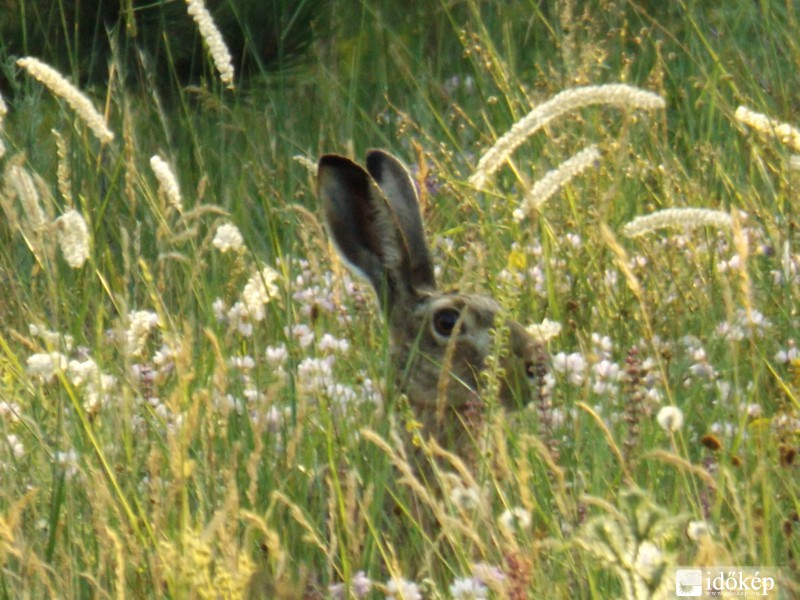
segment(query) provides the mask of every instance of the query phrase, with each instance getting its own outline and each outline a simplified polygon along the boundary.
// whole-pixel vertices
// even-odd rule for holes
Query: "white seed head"
[[[553,119],[566,113],[588,105],[601,104],[613,105],[622,108],[651,110],[662,109],[665,105],[664,100],[659,95],[624,84],[608,84],[606,85],[581,87],[565,90],[534,109],[519,121],[488,150],[479,161],[476,171],[469,179],[469,183],[479,189],[484,187],[488,178],[496,172],[516,148]]]
[[[664,406],[659,411],[656,418],[658,423],[665,431],[674,432],[680,429],[683,425],[684,415],[680,408],[673,406]]]
[[[739,106],[736,111],[734,117],[735,119],[760,133],[778,138],[780,142],[796,152],[800,151],[800,130],[789,124],[779,121],[761,113],[756,112],[744,106]]]
[[[724,230],[731,230],[733,226],[733,219],[729,213],[717,210],[698,208],[672,208],[655,212],[649,215],[637,217],[622,228],[622,233],[628,237],[639,236],[663,228],[678,228],[686,230],[705,226],[709,226]]]
[[[78,212],[74,210],[70,210],[62,215],[56,220],[59,244],[63,255],[66,261],[72,268],[77,269],[83,266],[90,254],[90,238],[87,223]]]
[[[110,143],[114,138],[114,134],[108,127],[104,118],[95,108],[90,99],[86,96],[57,71],[48,65],[33,57],[27,57],[17,60],[17,65],[26,70],[28,74],[48,88],[54,95],[63,99],[89,128],[101,143]]]
[[[153,155],[150,160],[151,167],[157,179],[161,193],[163,193],[170,205],[179,212],[182,212],[182,197],[178,183],[175,175],[169,164],[158,155]]]
[[[244,250],[244,240],[238,228],[234,225],[226,222],[218,227],[212,242],[214,246],[224,253],[229,251],[240,252]]]
[[[210,13],[206,8],[203,0],[186,0],[188,13],[193,19],[197,25],[201,36],[206,46],[214,64],[220,76],[220,80],[231,90],[234,86],[234,69],[230,52],[223,38]]]
[[[590,167],[596,165],[600,158],[600,153],[595,145],[591,145],[565,161],[555,169],[551,170],[535,183],[523,201],[521,209],[524,214],[529,215],[534,211],[539,209],[547,200],[569,182]]]

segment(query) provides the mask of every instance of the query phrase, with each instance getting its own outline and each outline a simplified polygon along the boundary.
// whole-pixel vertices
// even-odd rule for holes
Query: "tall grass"
[[[265,70],[226,88],[209,57],[192,86],[164,77],[129,46],[111,52],[109,73],[80,83],[115,137],[99,141],[67,102],[5,60],[10,77],[0,121],[0,206],[0,597],[417,597],[669,597],[675,565],[749,565],[780,568],[785,596],[797,595],[800,355],[797,346],[800,257],[796,228],[797,160],[775,132],[754,130],[734,117],[740,105],[796,127],[800,88],[796,6],[788,3],[593,2],[461,3],[328,2],[320,12],[309,47],[285,69]],[[490,407],[480,453],[460,458],[428,442],[403,398],[389,385],[388,338],[367,284],[352,279],[331,250],[317,210],[313,177],[302,161],[332,150],[358,158],[375,145],[390,149],[414,167],[440,280],[447,286],[488,291],[522,322],[556,321],[562,327],[538,352],[529,408],[505,415]],[[571,87],[624,82],[662,96],[666,109],[646,111],[594,104],[558,117],[521,143],[478,190],[469,182],[483,154],[532,109]],[[600,157],[541,204],[522,204],[545,175],[591,144]],[[641,236],[629,237],[631,220],[663,210]],[[143,74],[144,87],[131,85],[130,69]],[[47,18],[65,17],[58,3]]]

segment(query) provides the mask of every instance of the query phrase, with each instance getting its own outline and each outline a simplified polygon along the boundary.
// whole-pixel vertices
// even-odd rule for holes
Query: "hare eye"
[[[445,308],[436,312],[433,317],[433,323],[436,333],[444,337],[449,337],[455,327],[460,315],[459,311],[453,308]]]

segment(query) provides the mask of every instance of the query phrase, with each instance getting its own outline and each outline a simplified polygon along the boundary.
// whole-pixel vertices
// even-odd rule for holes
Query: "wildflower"
[[[541,324],[532,324],[526,328],[528,333],[538,341],[542,343],[546,343],[560,334],[562,327],[560,323],[545,318]]]
[[[226,222],[218,227],[212,242],[214,246],[224,253],[229,251],[240,252],[244,250],[244,240],[238,228],[234,225]]]
[[[58,465],[64,468],[65,478],[70,479],[78,473],[78,454],[73,448],[65,452],[61,451],[56,452],[55,456],[56,462]]]
[[[321,352],[326,353],[326,352],[335,353],[346,353],[349,349],[349,342],[344,339],[338,339],[326,332],[319,341],[316,348]]]
[[[776,137],[785,145],[794,151],[800,151],[800,130],[787,123],[783,123],[777,120],[756,112],[744,106],[739,106],[734,114],[734,118],[740,122],[763,134],[771,135]]]
[[[532,518],[530,512],[520,506],[515,508],[505,510],[498,519],[498,524],[503,531],[510,533],[516,531],[528,529],[532,522]]]
[[[800,358],[800,348],[798,348],[793,340],[789,340],[787,348],[779,350],[774,357],[775,361],[781,364],[787,364]]]
[[[266,348],[265,355],[267,363],[271,366],[276,367],[283,365],[288,360],[288,350],[285,345],[281,344],[277,346],[269,346]]]
[[[304,349],[311,345],[315,338],[313,330],[306,324],[300,323],[292,327],[291,330],[286,329],[286,334],[297,341],[302,349]]]
[[[65,100],[95,135],[101,143],[108,143],[113,140],[114,134],[107,126],[104,118],[95,108],[88,98],[53,68],[33,57],[28,57],[17,60],[17,65],[26,70],[30,76],[42,83],[56,96]]]
[[[605,359],[603,359],[591,367],[595,379],[592,388],[595,394],[601,395],[607,393],[613,396],[617,390],[616,384],[622,377],[622,372],[618,364]]]
[[[310,393],[317,392],[325,390],[328,386],[333,384],[333,379],[332,368],[334,360],[334,356],[328,356],[324,358],[308,357],[300,362],[297,367],[297,374],[299,383],[302,389]]]
[[[661,408],[656,417],[658,423],[665,431],[672,432],[679,430],[683,424],[683,413],[677,406],[666,406]]]
[[[149,311],[135,311],[129,315],[129,326],[126,332],[126,352],[133,356],[140,355],[150,333],[158,324],[158,317],[156,313]]]
[[[393,579],[387,582],[386,588],[387,594],[385,597],[386,600],[422,600],[423,597],[419,590],[418,584],[402,579]]]
[[[226,318],[227,307],[225,301],[220,298],[216,298],[212,304],[212,310],[217,321],[218,322],[223,322]]]
[[[351,580],[349,588],[350,596],[345,596],[345,584],[341,583],[329,586],[328,591],[331,598],[336,600],[353,597],[357,599],[365,598],[371,590],[372,582],[363,571],[358,571]]]
[[[42,381],[47,382],[51,381],[58,372],[62,372],[67,369],[68,365],[67,357],[59,352],[53,352],[51,353],[37,353],[30,356],[27,360],[27,370],[28,374]]]
[[[234,69],[230,52],[220,32],[205,5],[203,0],[186,0],[188,7],[188,13],[194,20],[205,43],[216,68],[220,75],[220,79],[229,89],[233,88]]]
[[[560,190],[563,186],[599,161],[600,153],[595,145],[591,145],[565,161],[555,169],[550,171],[537,181],[527,194],[522,204],[521,209],[524,214],[529,215],[541,208],[550,197]]]
[[[723,211],[700,208],[672,208],[655,212],[649,215],[637,217],[622,228],[622,233],[628,237],[636,237],[659,229],[671,227],[675,228],[690,229],[698,227],[709,226],[724,230],[732,230],[733,220],[730,214]]]
[[[469,487],[465,487],[460,485],[455,485],[450,491],[449,497],[451,502],[460,510],[467,511],[471,511],[480,507],[482,503],[481,493],[479,489],[473,486]]]
[[[255,362],[253,358],[248,355],[233,357],[230,362],[232,367],[239,370],[245,371],[252,370],[255,366]]]
[[[67,350],[71,350],[74,343],[74,338],[70,335],[62,335],[61,333],[49,330],[45,327],[34,324],[29,324],[29,331],[30,335],[41,339],[47,346],[62,347]]]
[[[687,536],[694,541],[699,541],[702,539],[710,536],[710,529],[708,525],[705,521],[690,521],[687,526]]]
[[[266,266],[260,272],[255,274],[249,279],[244,288],[242,294],[242,300],[251,318],[255,321],[260,321],[264,319],[266,315],[264,308],[272,299],[277,297],[279,290],[274,281],[279,280],[279,275],[273,268]]]
[[[553,357],[553,369],[559,373],[566,374],[568,380],[572,385],[579,386],[583,384],[585,376],[586,366],[586,362],[583,356],[579,353],[572,353],[568,355],[564,352],[560,352]]]
[[[72,268],[77,269],[83,266],[83,265],[89,257],[90,246],[88,226],[86,222],[80,214],[74,210],[70,210],[59,217],[56,221],[58,228],[58,238],[62,253],[66,261]]]
[[[6,401],[0,401],[0,417],[7,419],[10,423],[15,423],[19,421],[20,409],[19,405],[16,403],[10,403]]]
[[[636,557],[635,567],[637,571],[646,581],[651,582],[657,577],[664,563],[664,557],[662,551],[653,543],[649,541],[644,541],[639,545]]]
[[[253,326],[251,321],[250,314],[246,306],[243,302],[236,302],[228,311],[226,317],[230,327],[237,330],[243,337],[251,337],[253,330]]]
[[[6,436],[7,443],[11,450],[14,457],[18,459],[24,457],[25,450],[24,446],[17,436],[12,434]]]
[[[182,198],[180,190],[175,174],[167,162],[162,159],[159,155],[153,155],[150,160],[150,164],[158,182],[160,192],[164,195],[171,206],[179,212],[182,212]]]
[[[507,577],[503,570],[496,566],[481,562],[482,563],[474,563],[471,567],[471,571],[473,578],[474,578],[482,583],[492,587],[505,581]]]
[[[461,578],[455,580],[449,587],[450,594],[454,600],[480,600],[488,598],[489,590],[483,583],[475,578]]]
[[[590,86],[568,89],[558,94],[548,101],[538,106],[522,119],[512,126],[479,161],[476,171],[469,179],[469,183],[477,188],[482,188],[488,179],[525,140],[556,117],[581,107],[593,104],[607,104],[625,108],[661,109],[665,106],[664,100],[658,95],[623,84],[607,84],[609,85]]]
[[[98,374],[98,369],[96,363],[90,357],[83,361],[73,360],[68,361],[67,373],[71,383],[75,386],[80,386],[95,380]]]

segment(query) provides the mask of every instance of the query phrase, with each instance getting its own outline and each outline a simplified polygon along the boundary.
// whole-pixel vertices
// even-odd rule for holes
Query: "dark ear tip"
[[[351,166],[358,166],[353,161],[343,156],[336,154],[324,154],[319,158],[318,167],[319,168]]]

